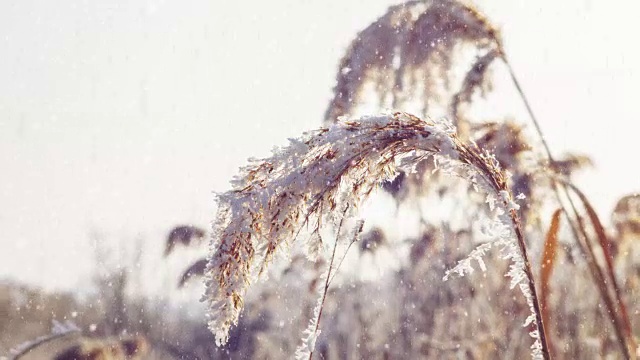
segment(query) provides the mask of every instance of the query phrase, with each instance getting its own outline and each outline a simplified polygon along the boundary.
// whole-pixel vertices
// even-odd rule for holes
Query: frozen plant
[[[322,248],[321,226],[336,225],[354,215],[356,209],[382,181],[392,179],[400,170],[411,173],[419,162],[431,156],[439,170],[467,178],[477,189],[486,192],[490,199],[495,199],[497,216],[502,225],[499,239],[512,263],[508,276],[512,277],[512,287],[519,285],[532,311],[532,316],[526,320],[526,326],[533,322],[531,334],[535,339],[533,357],[549,357],[532,273],[520,224],[517,205],[507,185],[507,178],[495,158],[472,143],[465,143],[458,138],[451,124],[427,122],[405,113],[363,118],[356,121],[339,121],[329,127],[306,133],[299,139],[290,139],[289,146],[275,150],[270,158],[252,161],[232,182],[233,189],[218,195],[218,213],[215,220],[209,261],[205,275],[207,288],[204,298],[209,308],[209,327],[215,335],[218,344],[226,344],[230,327],[237,324],[247,289],[278,252],[295,241],[304,226],[312,230],[306,242],[309,257],[316,257]],[[306,334],[307,342],[311,347],[317,334]],[[343,213],[337,209],[349,209]]]
[[[480,12],[469,3],[455,0],[409,1],[389,8],[388,12],[357,34],[340,62],[333,97],[325,113],[325,123],[335,122],[341,116],[349,114],[353,115],[363,103],[368,91],[373,93],[379,109],[390,107],[394,109],[407,110],[411,103],[420,102],[421,111],[426,114],[439,107],[450,108],[451,115],[456,115],[461,105],[469,101],[472,93],[486,85],[486,73],[489,66],[496,59],[505,59],[498,29]],[[456,90],[458,83],[451,71],[459,61],[464,49],[469,49],[479,58],[466,77],[460,90]],[[452,121],[457,122],[458,116],[451,116]]]

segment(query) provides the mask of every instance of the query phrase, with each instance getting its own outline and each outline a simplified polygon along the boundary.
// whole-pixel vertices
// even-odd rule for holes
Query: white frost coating
[[[486,266],[482,258],[492,247],[492,243],[486,243],[480,245],[473,250],[469,254],[465,259],[459,261],[457,265],[453,268],[445,271],[445,274],[442,281],[447,281],[452,274],[456,274],[460,276],[464,276],[466,274],[470,274],[475,271],[471,265],[472,260],[477,261],[479,265],[483,272],[486,271]]]
[[[232,182],[232,190],[218,195],[218,213],[214,223],[210,255],[205,277],[207,289],[203,298],[208,304],[209,327],[216,336],[216,344],[226,344],[230,327],[236,325],[248,287],[282,248],[297,238],[298,232],[305,223],[312,232],[317,232],[322,224],[336,224],[343,216],[335,209],[348,208],[345,218],[353,217],[358,206],[382,181],[395,177],[398,169],[410,170],[415,164],[432,155],[439,171],[467,178],[476,189],[492,196],[496,201],[493,220],[486,228],[488,234],[495,234],[496,240],[478,247],[464,260],[445,274],[445,280],[452,272],[461,275],[473,271],[472,260],[477,261],[481,269],[487,269],[481,256],[495,245],[500,246],[504,258],[512,261],[508,274],[513,288],[525,279],[524,262],[510,224],[509,211],[518,209],[506,190],[506,180],[495,157],[472,146],[463,144],[455,135],[455,130],[448,122],[430,123],[404,113],[365,118],[361,121],[346,121],[335,123],[330,127],[307,133],[299,139],[291,139],[289,146],[275,149],[269,158],[251,161]],[[297,354],[309,354],[314,347],[317,337],[317,320],[322,306],[318,305]],[[306,238],[309,255],[313,256],[321,247],[319,235]],[[532,305],[530,293],[523,291],[528,303]]]
[[[360,119],[360,121],[361,121],[368,124],[369,125],[375,125],[384,126],[388,124],[392,119],[390,116],[386,115],[379,115],[377,116],[365,116]]]
[[[518,210],[520,209],[520,205],[519,205],[514,201],[512,199],[510,195],[506,190],[503,190],[499,192],[499,193],[501,200],[505,203],[507,210]]]
[[[535,314],[532,314],[528,316],[523,325],[523,327],[526,327],[534,323],[536,316],[535,318]]]
[[[451,137],[452,126],[442,123],[428,123],[407,114],[398,114],[368,117],[356,122],[338,122],[327,128],[305,133],[300,139],[290,139],[288,146],[274,149],[271,157],[259,160],[251,160],[232,181],[233,190],[217,195],[218,211],[213,227],[210,255],[205,278],[207,289],[202,299],[208,303],[208,323],[219,345],[226,344],[230,327],[237,324],[246,290],[282,246],[295,239],[300,228],[305,224],[313,227],[336,222],[339,212],[335,211],[337,206],[349,205],[349,211],[354,212],[358,206],[381,181],[394,177],[399,166],[415,163],[436,152],[456,159],[456,145]],[[314,257],[320,248],[319,237],[313,235],[308,241],[309,256]]]
[[[322,306],[323,295],[321,293],[316,304],[313,315],[309,322],[308,326],[303,333],[302,344],[296,349],[295,356],[295,360],[308,360],[311,354],[314,350],[317,339],[321,332],[318,328],[317,330],[320,313]]]
[[[471,264],[473,260],[477,261],[484,272],[485,266],[482,257],[494,244],[500,247],[501,257],[512,262],[506,275],[510,280],[510,289],[514,289],[517,285],[524,296],[531,312],[524,322],[524,327],[534,325],[535,329],[528,334],[535,340],[531,347],[533,359],[543,359],[539,330],[537,324],[532,294],[526,281],[525,263],[512,227],[507,211],[519,209],[519,205],[514,202],[507,191],[503,190],[498,192],[499,203],[494,195],[490,192],[487,195],[486,201],[493,213],[494,219],[483,223],[481,228],[484,235],[494,239],[493,241],[479,246],[475,249],[464,259],[459,261],[455,267],[446,271],[443,280],[448,280],[452,273],[461,276],[474,272]],[[486,186],[478,186],[486,191],[490,191]]]
[[[491,211],[494,211],[496,202],[497,201],[495,195],[491,193],[490,193],[486,195],[486,199],[485,202],[490,205],[489,206]]]

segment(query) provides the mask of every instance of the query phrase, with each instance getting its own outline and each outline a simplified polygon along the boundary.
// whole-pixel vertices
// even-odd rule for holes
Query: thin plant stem
[[[538,296],[537,295],[533,273],[522,231],[520,221],[514,208],[510,212],[511,219],[514,226],[514,230],[518,241],[518,245],[524,261],[524,269],[527,279],[528,286],[531,294],[539,336],[542,347],[542,353],[545,360],[550,360],[550,353],[545,330]]]
[[[358,240],[358,237],[362,230],[362,225],[360,225],[356,230],[353,237],[347,247],[340,261],[336,267],[336,270],[330,280],[329,279],[329,284],[332,282],[346,257],[348,252],[353,244]]]
[[[75,334],[77,334],[80,332],[77,330],[73,330],[71,331],[57,333],[42,337],[31,343],[22,349],[11,357],[12,360],[17,360],[21,358],[26,355],[34,349],[46,343],[65,337]]]
[[[595,260],[595,255],[588,236],[580,220],[579,216],[574,217],[577,219],[578,225],[574,223],[573,219],[569,214],[561,199],[559,191],[556,187],[560,186],[554,182],[554,187],[558,201],[561,205],[561,208],[570,226],[571,231],[589,267],[591,275],[593,276],[597,287],[607,309],[608,316],[613,325],[616,336],[625,356],[625,359],[631,359],[631,355],[627,346],[625,338],[622,333],[620,321],[616,315],[616,310],[608,290],[602,269],[598,265]],[[573,204],[573,212],[577,214],[577,210]]]
[[[574,218],[578,219],[579,215],[575,204],[570,195],[566,184],[562,182],[558,183],[554,182],[553,188],[556,198],[560,205],[570,225],[573,234],[583,254],[586,258],[592,269],[591,273],[596,279],[601,296],[605,302],[618,339],[626,359],[632,359],[631,355],[626,337],[622,334],[620,320],[618,316],[610,294],[606,287],[606,281],[600,267],[595,262],[595,257],[587,232],[581,227],[579,227],[584,238],[584,244],[580,240],[581,238],[561,198],[561,189],[564,194],[571,208]],[[512,81],[524,104],[530,118],[542,143],[549,162],[551,166],[555,166],[555,161],[540,125],[526,96],[505,53],[502,56],[510,74]],[[612,284],[617,287],[617,282],[613,273],[609,274]],[[616,296],[619,290],[615,288]]]
[[[529,102],[516,76],[512,67],[505,54],[503,52],[503,59],[509,71],[511,79],[519,94],[534,125],[544,147],[547,156],[552,166],[555,162],[554,157],[553,157],[549,146],[544,136],[538,121],[534,114]]]
[[[327,295],[331,277],[333,264],[335,258],[339,237],[343,222],[347,211],[349,206],[347,205],[345,208],[337,229],[335,242],[333,248],[332,255],[330,261],[324,286],[317,320],[315,326],[314,330],[314,334],[316,334],[319,328],[320,323],[325,301]],[[309,352],[309,360],[312,359],[315,347]]]
[[[621,292],[614,274],[612,264],[605,246],[601,244],[604,256],[607,263],[607,272],[604,272],[601,267],[597,265],[596,258],[592,245],[589,240],[584,224],[580,221],[580,230],[585,239],[591,260],[595,264],[596,274],[604,288],[600,290],[604,292],[609,296],[605,300],[608,310],[613,313],[614,326],[617,337],[626,341],[620,345],[623,345],[627,358],[631,359],[633,357],[631,348],[635,348],[634,341],[625,305],[621,297]],[[584,195],[575,185],[560,179],[559,183],[563,184],[566,190],[570,190],[577,194],[586,207],[591,206]],[[610,283],[616,300],[611,299],[610,288],[606,285]],[[601,228],[601,224],[595,224],[594,220],[590,219],[594,227],[599,225]],[[605,274],[609,276],[609,283],[605,280]],[[618,304],[618,309],[615,308],[614,303]],[[590,218],[596,215],[590,213]]]

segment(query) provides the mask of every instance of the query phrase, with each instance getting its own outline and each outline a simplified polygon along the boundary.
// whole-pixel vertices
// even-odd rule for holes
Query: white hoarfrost
[[[390,115],[368,117],[355,121],[340,121],[329,127],[306,133],[299,139],[290,139],[289,146],[274,149],[271,157],[260,160],[252,160],[232,182],[232,190],[218,195],[218,212],[215,222],[206,277],[207,290],[203,298],[208,304],[209,327],[215,335],[217,344],[226,344],[230,327],[236,325],[248,287],[282,248],[297,239],[300,229],[307,228],[315,235],[298,239],[307,242],[310,258],[322,251],[321,237],[316,235],[323,224],[336,224],[344,217],[353,217],[358,206],[382,181],[394,178],[398,170],[411,171],[417,163],[432,155],[438,170],[469,179],[475,188],[489,194],[487,200],[496,213],[496,220],[487,226],[487,230],[496,236],[496,240],[480,246],[457,266],[446,273],[445,279],[452,273],[462,275],[472,271],[472,261],[477,262],[482,270],[487,269],[481,257],[494,245],[501,246],[503,257],[513,262],[508,273],[513,288],[525,279],[524,262],[510,224],[509,211],[519,209],[507,190],[505,176],[494,157],[471,144],[464,144],[455,136],[455,128],[446,122],[426,122],[405,113],[397,113]],[[297,351],[298,358],[312,351],[317,337],[317,316],[313,317],[305,336],[304,344]],[[338,208],[346,208],[350,211],[342,215]],[[539,341],[535,342],[534,351],[537,355]],[[523,291],[530,304],[531,296]],[[320,304],[315,310],[318,316],[321,308]]]
[[[497,198],[492,194],[487,195],[487,201],[494,219],[488,219],[482,225],[482,231],[484,235],[492,239],[490,242],[484,243],[475,248],[467,257],[459,261],[456,266],[451,269],[446,270],[443,280],[447,280],[453,275],[463,276],[473,272],[472,261],[476,261],[482,270],[486,272],[486,267],[482,258],[494,245],[500,248],[501,258],[512,261],[506,276],[510,278],[510,289],[518,287],[525,298],[531,312],[524,322],[525,327],[532,325],[536,328],[528,334],[535,340],[531,347],[533,359],[543,359],[542,346],[536,320],[536,316],[531,291],[527,282],[524,257],[521,252],[508,215],[510,210],[518,210],[519,206],[510,196],[507,191],[499,191]]]
[[[318,328],[319,324],[320,313],[323,305],[324,292],[324,288],[322,288],[321,293],[314,309],[313,315],[310,320],[308,326],[303,333],[302,343],[296,350],[295,356],[296,360],[308,360],[315,349],[316,342],[321,332]],[[322,282],[326,280],[321,278]]]

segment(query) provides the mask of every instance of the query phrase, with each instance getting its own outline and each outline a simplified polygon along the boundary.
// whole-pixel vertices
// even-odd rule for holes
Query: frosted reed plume
[[[458,119],[459,122],[463,120],[463,113],[461,107],[472,102],[472,97],[478,89],[483,96],[491,89],[492,85],[488,78],[490,66],[494,61],[504,55],[501,48],[496,48],[489,51],[476,59],[470,70],[466,74],[461,87],[459,91],[454,95],[450,105],[450,111],[453,119]]]
[[[363,112],[370,113],[390,109],[432,116],[444,116],[450,119],[457,128],[457,135],[464,140],[475,140],[465,106],[471,103],[474,94],[479,92],[483,95],[491,89],[491,67],[499,60],[507,63],[499,31],[482,13],[467,1],[451,0],[438,1],[424,0],[408,2],[390,7],[385,14],[357,34],[339,63],[333,95],[325,114],[325,123],[336,122],[340,116],[357,116]],[[432,170],[431,166],[423,166],[423,170],[410,177],[401,174],[390,186],[385,187],[399,202],[416,194],[422,195],[428,193],[429,188],[423,181],[423,172]],[[519,182],[515,192],[523,192],[530,200],[537,201],[530,193],[519,188],[528,187],[528,179],[522,175],[519,162],[500,162],[505,168],[517,176],[512,180]],[[429,186],[438,183],[431,178]],[[530,217],[522,216],[526,223]]]
[[[425,113],[430,104],[440,101],[446,107],[451,106],[447,102],[453,94],[446,92],[456,85],[450,83],[450,71],[463,45],[471,48],[478,56],[480,65],[474,65],[464,85],[463,94],[456,97],[456,104],[460,103],[478,86],[482,85],[486,68],[495,59],[503,54],[499,31],[476,9],[468,3],[454,0],[438,1],[412,1],[389,8],[388,12],[359,33],[340,62],[334,90],[334,96],[325,113],[325,122],[334,122],[341,116],[353,113],[354,108],[359,106],[366,89],[371,88],[378,98],[378,109],[389,107],[396,109],[404,109],[402,105],[409,101],[415,101],[421,96]]]
[[[344,217],[352,216],[359,205],[382,181],[392,179],[399,170],[411,172],[418,163],[432,156],[439,170],[467,178],[477,189],[486,191],[489,204],[496,209],[500,225],[492,227],[507,257],[513,261],[508,276],[512,277],[512,287],[519,286],[532,310],[532,316],[528,318],[525,325],[534,324],[531,334],[535,339],[533,351],[535,357],[547,356],[545,337],[530,266],[517,212],[518,207],[507,186],[507,180],[496,159],[473,144],[465,144],[455,135],[455,130],[450,124],[427,122],[405,113],[366,118],[356,121],[338,122],[329,127],[306,133],[299,139],[291,139],[288,146],[275,150],[270,158],[254,160],[232,182],[233,190],[218,195],[218,212],[215,222],[210,256],[206,274],[207,288],[204,299],[209,305],[209,327],[215,334],[218,345],[226,343],[230,327],[236,325],[248,287],[277,253],[296,239],[305,224],[312,234],[305,240],[309,257],[317,256],[323,246],[319,231],[324,224],[338,224]],[[469,263],[462,262],[453,272],[464,274],[470,270]],[[472,252],[472,258],[478,260],[485,248]],[[343,216],[341,209],[350,209]]]

